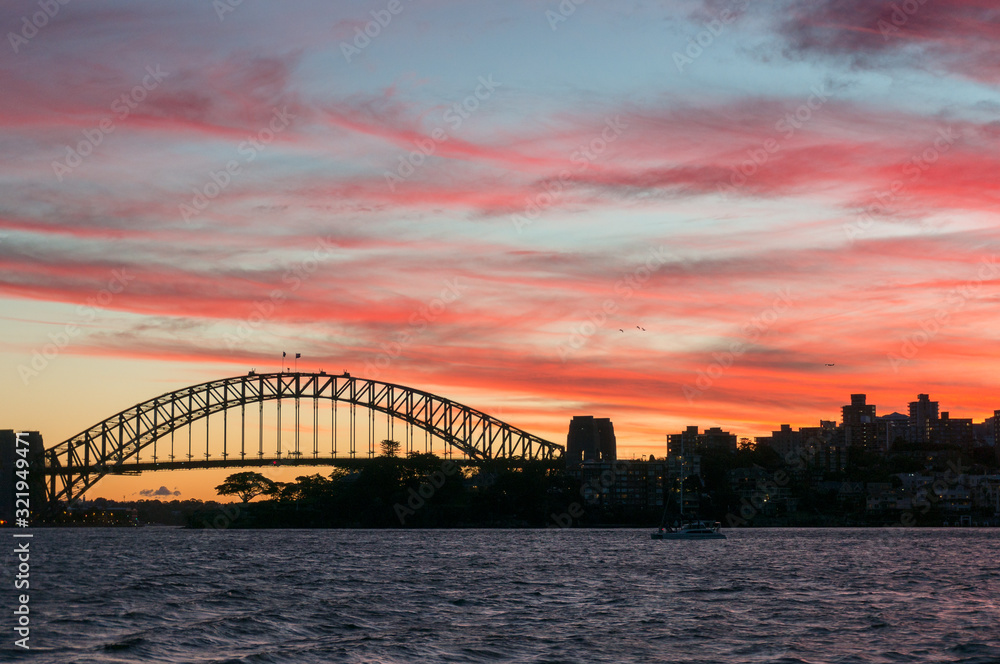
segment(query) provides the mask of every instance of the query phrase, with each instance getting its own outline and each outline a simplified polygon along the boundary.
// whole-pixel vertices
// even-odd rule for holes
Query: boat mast
[[[681,484],[680,491],[680,514],[683,521],[684,513],[684,487],[686,476],[685,468],[686,462],[683,438],[682,436],[681,448],[680,469],[680,480]]]

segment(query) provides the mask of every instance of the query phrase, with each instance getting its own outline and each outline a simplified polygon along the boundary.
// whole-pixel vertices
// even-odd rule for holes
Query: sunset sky
[[[781,423],[807,427],[838,416],[851,393],[864,392],[884,415],[927,392],[954,416],[981,420],[1000,405],[1000,10],[994,0],[855,0],[600,2],[295,1],[52,2],[49,18],[35,1],[0,3],[0,296],[0,428],[39,430],[50,446],[139,401],[214,378],[279,369],[282,351],[302,353],[298,366],[384,380],[439,393],[562,444],[572,415],[612,417],[622,456],[665,453],[664,435],[690,425],[723,427],[741,436],[765,435]],[[211,498],[221,471],[106,479],[92,494],[118,498],[164,485],[186,497]]]

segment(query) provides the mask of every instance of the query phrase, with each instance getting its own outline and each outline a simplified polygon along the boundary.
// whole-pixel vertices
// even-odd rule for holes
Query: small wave
[[[104,644],[102,648],[108,651],[121,651],[130,649],[146,642],[144,638],[140,636],[132,636],[110,643]]]
[[[693,588],[675,591],[678,594],[699,594],[724,593],[743,592],[746,588],[741,585],[733,585],[731,586],[725,586],[709,588]]]

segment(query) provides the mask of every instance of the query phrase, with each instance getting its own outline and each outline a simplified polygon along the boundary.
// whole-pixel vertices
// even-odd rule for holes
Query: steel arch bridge
[[[54,509],[62,501],[72,503],[107,474],[135,474],[145,470],[158,470],[265,465],[275,462],[264,455],[264,402],[277,401],[277,458],[282,464],[323,465],[356,458],[356,407],[368,408],[371,423],[376,412],[385,414],[390,426],[396,419],[405,422],[409,436],[407,451],[412,451],[412,431],[415,427],[439,438],[474,461],[499,460],[552,460],[562,455],[563,448],[470,407],[430,393],[403,386],[341,374],[313,373],[250,373],[246,375],[212,381],[170,392],[130,407],[45,450],[40,470],[45,477],[45,496],[48,509]],[[158,462],[156,442],[174,432],[199,420],[206,420],[205,461],[194,461],[189,441],[187,461],[175,461],[172,444],[169,462]],[[332,448],[328,457],[319,453],[316,435],[320,400],[331,401]],[[313,400],[313,445],[311,455],[302,455],[299,438],[299,400]],[[294,449],[281,456],[281,402],[286,398],[295,400],[295,426]],[[350,457],[337,457],[337,402],[349,404]],[[208,424],[211,414],[223,413],[222,458],[213,459],[209,449]],[[246,445],[247,406],[259,403],[258,448],[248,452]],[[228,416],[230,409],[240,410],[240,447],[238,451],[227,448]],[[374,456],[373,428],[369,428],[368,458]],[[139,453],[152,447],[152,463],[142,461]]]

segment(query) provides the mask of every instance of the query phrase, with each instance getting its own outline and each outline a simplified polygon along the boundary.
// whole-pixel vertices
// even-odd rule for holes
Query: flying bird
[[[824,366],[834,366],[836,365],[832,363],[828,363]]]

